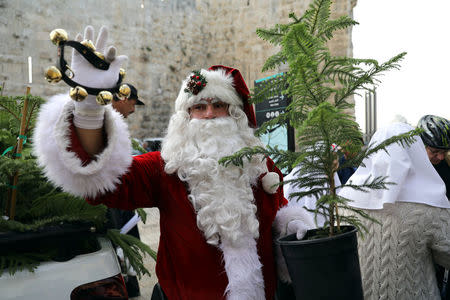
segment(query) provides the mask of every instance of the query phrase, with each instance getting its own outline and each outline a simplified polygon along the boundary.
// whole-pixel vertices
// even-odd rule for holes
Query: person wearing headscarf
[[[358,239],[358,246],[365,300],[378,299],[440,299],[434,267],[434,263],[438,263],[448,268],[450,264],[450,205],[445,194],[445,185],[429,161],[423,142],[418,136],[414,143],[409,146],[394,144],[387,147],[387,152],[380,151],[365,159],[362,164],[350,178],[348,183],[360,184],[371,178],[379,176],[387,176],[386,181],[396,183],[383,190],[358,191],[345,186],[338,192],[339,196],[349,199],[352,207],[364,210],[369,216],[379,221],[380,225],[367,219],[362,221],[369,231]],[[377,131],[372,138],[371,143],[378,144],[386,139],[413,129],[409,124],[395,123]]]
[[[428,157],[430,161],[446,185],[447,192],[447,197],[450,198],[450,161],[449,157],[450,147],[450,121],[442,117],[431,115],[424,115],[419,121],[417,127],[423,129],[423,131],[420,136],[425,146]]]
[[[442,117],[431,115],[424,115],[419,121],[417,127],[423,129],[423,131],[420,135],[425,146],[428,157],[433,166],[446,185],[446,195],[450,202],[450,121]],[[445,299],[450,299],[449,276],[449,270],[444,268],[440,265],[436,265],[436,272],[439,286],[441,290],[442,298]]]

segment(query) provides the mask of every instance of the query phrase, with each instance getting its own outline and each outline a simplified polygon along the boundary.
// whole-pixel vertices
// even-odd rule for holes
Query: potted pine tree
[[[364,231],[360,218],[371,218],[362,211],[348,206],[348,200],[337,195],[337,188],[344,186],[335,182],[335,173],[342,168],[360,165],[363,159],[393,143],[411,144],[417,132],[413,131],[389,139],[378,145],[370,145],[362,150],[362,134],[354,117],[348,114],[348,110],[354,107],[349,101],[358,91],[370,89],[379,82],[377,77],[387,71],[399,68],[399,63],[407,53],[400,53],[382,64],[373,59],[362,59],[332,56],[327,43],[337,30],[347,29],[359,23],[346,16],[330,20],[331,0],[314,0],[302,16],[298,17],[293,13],[289,14],[291,22],[287,24],[278,24],[272,29],[257,29],[258,36],[280,48],[279,52],[268,58],[263,67],[262,72],[277,68],[282,64],[287,64],[289,68],[285,75],[280,77],[286,87],[284,92],[291,100],[284,113],[262,125],[257,132],[264,133],[276,126],[292,125],[296,132],[296,152],[281,150],[276,147],[245,148],[231,156],[222,158],[221,163],[228,164],[242,165],[244,159],[259,154],[272,157],[279,169],[296,167],[295,178],[281,183],[297,186],[302,191],[292,194],[290,201],[294,201],[306,196],[316,197],[316,209],[309,209],[315,216],[322,215],[325,220],[323,226],[308,231],[303,240],[297,240],[295,234],[283,237],[278,240],[288,267],[294,290],[297,299],[363,299],[357,247],[357,230]],[[359,190],[386,189],[390,183],[386,178],[376,177],[360,186],[349,183],[345,185]],[[272,87],[270,85],[253,95],[253,102],[259,102]],[[344,151],[357,153],[338,166],[337,161]],[[358,217],[341,214],[345,210],[352,210]]]

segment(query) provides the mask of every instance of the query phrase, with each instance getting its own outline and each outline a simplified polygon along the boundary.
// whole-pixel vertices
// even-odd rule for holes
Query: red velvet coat
[[[114,193],[87,200],[93,204],[103,203],[107,206],[130,210],[140,207],[158,207],[160,212],[160,227],[161,233],[156,268],[156,272],[160,284],[169,299],[223,299],[224,292],[228,282],[223,263],[222,254],[217,247],[207,244],[203,235],[196,225],[196,217],[193,207],[187,197],[186,185],[175,175],[169,175],[164,172],[164,164],[159,152],[153,152],[135,157],[130,170],[122,179],[122,183]],[[285,204],[281,190],[273,195],[267,194],[263,189],[259,180],[258,186],[253,189],[256,202],[260,236],[258,243],[258,253],[263,266],[263,273],[265,284],[266,299],[272,299],[275,291],[276,283],[276,276],[272,243],[272,223],[279,208]],[[269,170],[273,167],[273,163],[269,162]]]
[[[188,199],[186,185],[175,175],[168,175],[164,170],[164,163],[159,152],[153,152],[134,157],[130,170],[121,178],[122,182],[115,191],[86,201],[94,205],[102,203],[110,207],[128,210],[143,207],[158,207],[160,212],[160,237],[156,268],[156,272],[160,285],[170,300],[178,299],[199,300],[224,299],[224,293],[228,283],[228,279],[224,267],[222,252],[218,248],[207,243],[202,232],[198,228],[196,224],[196,216],[192,205]],[[286,204],[281,188],[274,194],[270,195],[263,190],[260,179],[253,189],[257,210],[257,216],[259,223],[259,238],[257,242],[258,254],[263,267],[262,271],[264,279],[266,299],[273,299],[276,286],[276,274],[273,247],[272,224],[279,208]],[[80,146],[75,134],[72,129],[72,148],[85,162],[89,160]],[[267,163],[268,170],[278,172],[281,179],[281,173],[269,159]]]

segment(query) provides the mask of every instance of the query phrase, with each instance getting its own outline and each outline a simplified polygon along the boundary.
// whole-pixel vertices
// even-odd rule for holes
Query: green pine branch
[[[309,8],[310,13],[305,20],[305,24],[307,24],[309,28],[311,34],[317,34],[323,26],[330,16],[331,0],[314,0],[311,4]]]
[[[143,261],[146,254],[150,255],[156,262],[157,253],[153,250],[147,245],[142,242],[137,238],[131,235],[127,234],[121,234],[119,230],[115,229],[109,229],[107,232],[107,237],[116,245],[122,248],[124,255],[129,261],[130,264],[136,272],[140,279],[145,273],[150,276],[150,272],[146,268]]]
[[[358,25],[359,23],[347,16],[342,16],[335,20],[329,20],[321,27],[319,33],[318,31],[318,36],[324,39],[329,40],[332,38],[335,31],[340,30],[346,29],[355,25]]]
[[[136,211],[141,219],[141,220],[145,225],[147,218],[147,214],[143,208],[137,208]]]
[[[14,275],[18,271],[28,270],[29,272],[33,272],[42,261],[51,260],[51,254],[47,253],[38,253],[34,252],[30,253],[21,253],[19,254],[15,252],[8,252],[8,253],[0,255],[0,276],[7,270],[10,275]]]
[[[133,149],[139,151],[141,153],[147,153],[148,151],[142,147],[138,141],[132,138],[131,140],[132,146]]]

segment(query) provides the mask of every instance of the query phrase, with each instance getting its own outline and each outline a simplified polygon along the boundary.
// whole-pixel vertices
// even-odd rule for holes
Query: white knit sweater
[[[364,294],[365,300],[378,299],[406,300],[419,299],[440,299],[435,275],[434,262],[438,263],[446,268],[450,268],[450,209],[439,208],[420,204],[398,202],[394,204],[386,204],[382,210],[365,210],[370,216],[380,221],[381,225],[366,220],[362,221],[369,230],[364,239],[358,238],[359,257],[361,266]]]

